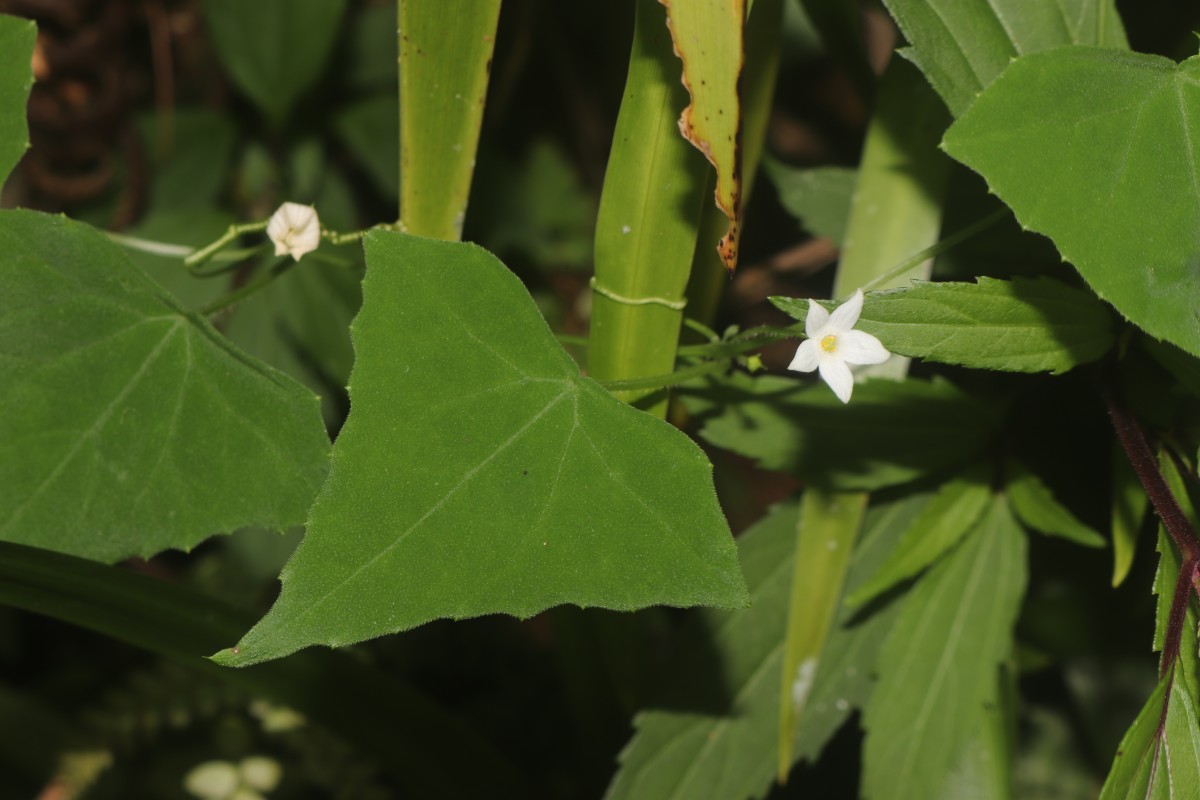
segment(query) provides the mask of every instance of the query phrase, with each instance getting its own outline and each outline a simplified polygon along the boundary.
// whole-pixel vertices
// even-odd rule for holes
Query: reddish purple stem
[[[1155,453],[1133,415],[1117,403],[1111,395],[1107,398],[1109,414],[1118,437],[1127,456],[1164,526],[1181,555],[1182,565],[1173,596],[1164,637],[1160,677],[1173,667],[1180,650],[1182,634],[1188,603],[1193,589],[1200,595],[1200,541],[1161,472]]]

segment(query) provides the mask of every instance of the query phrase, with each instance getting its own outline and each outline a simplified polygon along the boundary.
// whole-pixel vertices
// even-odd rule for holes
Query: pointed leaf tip
[[[521,282],[488,252],[474,245],[442,242],[389,232],[373,232],[364,239],[368,263],[362,310],[356,322],[352,412],[334,448],[330,478],[312,510],[307,536],[284,570],[282,595],[270,613],[239,643],[238,663],[255,663],[317,643],[336,646],[411,628],[434,619],[504,613],[525,618],[560,603],[628,611],[650,605],[742,607],[748,601],[732,538],[716,501],[709,462],[694,442],[668,424],[618,401],[595,382],[584,377],[556,341]]]

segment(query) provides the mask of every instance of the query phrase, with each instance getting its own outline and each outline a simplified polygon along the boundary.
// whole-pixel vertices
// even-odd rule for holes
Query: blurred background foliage
[[[369,0],[1,0],[0,12],[36,18],[39,26],[29,118],[32,147],[4,189],[3,204],[63,212],[107,230],[195,247],[213,240],[233,221],[265,218],[283,200],[316,204],[325,225],[347,231],[395,218],[399,184],[395,5]],[[7,797],[185,798],[184,777],[201,762],[266,754],[282,766],[282,780],[269,797],[398,797],[386,766],[298,716],[210,676],[193,674],[110,639],[38,616],[0,606],[0,793]],[[506,0],[501,17],[478,164],[464,235],[499,255],[525,282],[555,331],[579,335],[587,329],[593,225],[626,70],[634,3]],[[667,667],[695,633],[687,612],[653,609],[630,616],[560,607],[523,623],[505,617],[435,624],[352,648],[356,656],[408,682],[473,726],[524,774],[538,797],[599,797],[610,780],[634,713],[670,688]],[[1116,591],[1109,586],[1109,554],[1036,537],[1030,588],[1019,626],[1021,711],[1017,793],[1022,799],[1094,797],[1120,736],[1154,685],[1151,536],[1143,536],[1130,578]],[[741,268],[726,288],[714,328],[787,323],[766,296],[826,296],[871,103],[861,64],[827,51],[802,2],[789,2],[764,175],[747,207]],[[349,411],[344,387],[354,358],[347,327],[358,307],[362,257],[357,244],[323,251],[215,321],[236,343],[321,393],[331,435]],[[1057,378],[1058,396],[1081,402],[1038,405],[1040,378],[960,372],[959,384],[985,390],[1004,381],[1007,448],[1024,455],[1075,513],[1092,525],[1109,481],[1108,428],[1082,376]],[[269,607],[280,568],[301,535],[248,530],[127,568],[182,583],[257,614]],[[1046,241],[999,225],[937,259],[937,276],[1013,275],[1059,270],[1058,256]],[[721,501],[736,533],[797,488],[797,481],[711,447]],[[1182,58],[1195,53],[1200,10],[1171,0],[1129,0],[1118,5],[1134,49]],[[853,797],[861,735],[853,717],[814,765],[801,765],[773,796]],[[219,277],[195,279],[175,260],[134,252],[136,262],[190,306],[202,304],[245,282],[266,260],[252,258]],[[956,165],[945,225],[947,234],[976,221],[994,207],[976,177]],[[875,75],[901,42],[883,8],[866,1],[860,10],[867,60]],[[784,342],[764,351],[767,367],[782,368],[795,345]],[[447,752],[444,770],[472,769]],[[1166,373],[1146,376],[1148,385],[1170,385]]]

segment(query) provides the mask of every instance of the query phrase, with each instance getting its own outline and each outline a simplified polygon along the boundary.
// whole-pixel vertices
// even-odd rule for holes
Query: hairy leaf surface
[[[1082,522],[1068,509],[1060,503],[1036,475],[1016,462],[1010,461],[1006,490],[1014,512],[1025,525],[1045,535],[1061,537],[1086,547],[1105,547],[1105,539],[1096,531]]]
[[[1011,207],[1022,225],[1048,236],[1098,294],[1139,327],[1198,356],[1200,351],[1200,240],[1200,56],[1178,64],[1164,57],[1088,47],[1072,47],[1031,55],[1014,62],[947,133],[943,144],[948,153],[984,176],[992,190]]]
[[[329,445],[315,397],[294,381],[238,351],[202,318],[185,310],[99,232],[61,217],[9,210],[0,217],[0,371],[0,538],[108,562],[135,555],[146,557],[168,548],[189,549],[211,535],[253,525],[277,529],[300,524],[325,475]]]
[[[924,800],[938,795],[973,733],[980,707],[996,701],[997,669],[1012,649],[1012,631],[1026,579],[1025,536],[1001,498],[996,497],[976,530],[952,553],[931,569],[913,588],[879,655],[879,679],[865,710],[864,725],[868,733],[864,749],[863,796],[875,800]]]
[[[1102,357],[1113,344],[1112,318],[1106,307],[1088,292],[1052,280],[1019,278],[1009,281],[980,277],[977,283],[914,281],[912,286],[867,295],[857,328],[878,337],[887,349],[898,354],[975,368],[1022,372],[1062,372]],[[809,301],[774,296],[770,301],[797,320],[806,318]]]
[[[237,0],[206,0],[203,4],[207,26],[224,65],[237,84],[276,126],[284,121],[301,95],[319,76],[336,39],[347,0],[256,0],[252,2]]]
[[[842,244],[850,211],[851,202],[858,176],[856,170],[843,167],[821,167],[801,169],[788,166],[775,159],[768,157],[763,160],[763,168],[778,192],[780,201],[786,210],[800,221],[804,229],[817,236],[830,238],[837,247]]]
[[[914,522],[877,572],[848,598],[849,603],[856,606],[865,603],[901,582],[918,574],[961,541],[974,526],[988,506],[993,495],[983,475],[976,474],[952,480],[944,484],[919,517]]]
[[[884,0],[911,46],[901,52],[922,70],[956,117],[966,110],[978,93],[989,85],[1014,57],[1070,44],[1099,45],[1118,48],[1127,48],[1124,31],[1113,0],[990,0],[986,2],[963,2],[959,0]]]
[[[608,792],[609,800],[693,797],[764,797],[776,771],[775,742],[778,735],[781,672],[798,517],[797,503],[791,502],[778,507],[738,540],[739,552],[753,601],[749,609],[703,612],[702,636],[671,663],[671,687],[660,708],[640,713],[635,720],[636,733],[621,756],[621,766]],[[901,603],[892,603],[864,616],[842,605],[828,638],[796,728],[793,758],[815,760],[825,743],[867,697],[878,647],[893,623]],[[846,583],[851,588],[872,572],[927,500],[919,494],[869,509]],[[719,662],[710,669],[703,661],[715,657]],[[710,675],[721,677],[714,686]]]
[[[37,36],[36,24],[29,20],[7,15],[0,15],[0,185],[4,182],[25,152],[29,145],[28,129],[26,119],[26,105],[33,82],[31,63]]]
[[[352,412],[334,447],[332,473],[311,513],[308,534],[282,573],[283,593],[268,615],[234,648],[217,655],[222,664],[243,665],[281,656],[311,644],[343,645],[437,620],[504,612],[525,618],[560,602],[627,610],[655,604],[740,606],[747,600],[733,542],[713,491],[710,464],[696,445],[676,429],[626,405],[584,376],[554,339],[519,279],[479,247],[374,231],[365,240],[368,263],[363,306],[351,329],[357,358],[350,384]]]

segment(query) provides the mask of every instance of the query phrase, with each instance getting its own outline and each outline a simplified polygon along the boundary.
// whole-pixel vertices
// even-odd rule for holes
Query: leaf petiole
[[[612,392],[623,391],[640,391],[666,388],[684,383],[695,378],[725,371],[730,365],[726,359],[717,361],[707,361],[678,370],[668,374],[631,379],[599,381],[600,385]]]
[[[243,234],[264,231],[268,225],[268,219],[256,222],[231,225],[221,237],[203,248],[195,251],[184,258],[184,264],[191,270],[212,258],[227,245]]]
[[[291,259],[281,259],[279,263],[273,265],[264,270],[247,283],[226,295],[200,308],[197,313],[203,316],[210,316],[235,305],[266,286],[290,269],[298,262]]]
[[[988,228],[1010,213],[1008,207],[1002,207],[986,217],[920,251],[894,267],[880,274],[860,287],[864,291],[868,291],[908,271],[919,264],[954,247]]]

